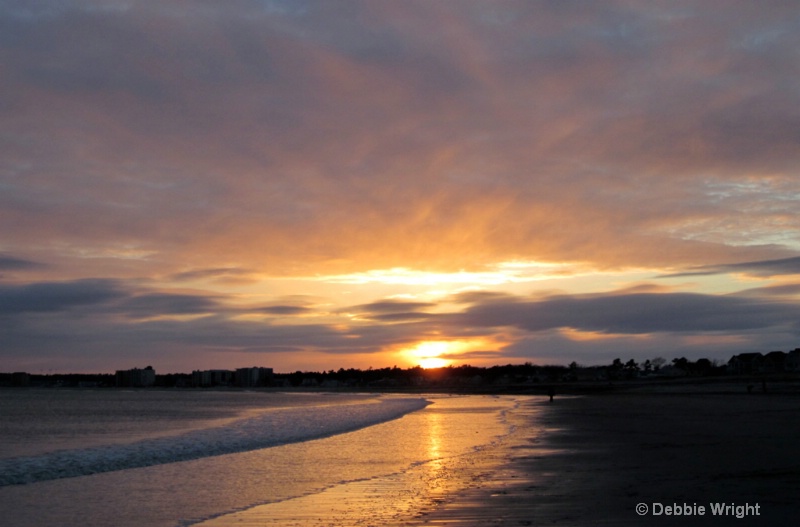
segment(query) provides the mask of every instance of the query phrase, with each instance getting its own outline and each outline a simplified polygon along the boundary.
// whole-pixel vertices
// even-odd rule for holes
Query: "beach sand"
[[[686,387],[672,393],[648,393],[644,391],[580,397],[557,397],[553,403],[529,402],[547,407],[543,414],[536,414],[535,422],[520,413],[517,431],[508,443],[492,453],[499,467],[477,475],[475,485],[401,525],[429,526],[542,525],[796,525],[800,519],[800,396],[748,392],[739,386],[727,393],[710,393]],[[735,505],[724,515],[713,515],[712,504]],[[680,505],[682,515],[668,515],[667,506]],[[648,513],[640,516],[635,510],[639,503],[647,505]]]
[[[660,387],[584,396],[557,396],[552,404],[542,396],[520,397],[520,406],[508,414],[515,431],[498,444],[464,456],[426,464],[400,474],[337,485],[319,493],[248,510],[204,523],[203,527],[226,527],[234,525],[325,526],[459,527],[502,526],[668,525],[755,526],[796,525],[800,519],[800,394],[748,394],[745,386],[704,386]],[[713,514],[712,504],[732,505],[723,516]],[[640,516],[636,510],[638,504],[646,504],[648,513]],[[675,504],[681,507],[681,515],[666,514]],[[747,516],[736,518],[736,508]]]

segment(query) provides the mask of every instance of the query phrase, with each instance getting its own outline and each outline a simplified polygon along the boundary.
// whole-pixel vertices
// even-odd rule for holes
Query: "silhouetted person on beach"
[[[550,387],[548,391],[549,398],[550,402],[553,402],[555,393],[555,389],[552,387]]]

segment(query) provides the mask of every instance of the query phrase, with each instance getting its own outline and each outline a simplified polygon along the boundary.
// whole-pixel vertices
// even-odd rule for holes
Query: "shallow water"
[[[283,413],[279,426],[308,428],[328,415],[349,419],[358,414],[374,415],[381,423],[372,425],[369,418],[361,420],[357,430],[341,433],[322,431],[326,437],[263,448],[76,477],[0,487],[0,517],[13,519],[8,525],[140,525],[159,526],[269,524],[298,524],[291,512],[337,503],[338,510],[331,510],[330,515],[347,516],[332,524],[358,524],[357,518],[397,518],[435,502],[442,493],[457,491],[467,483],[459,479],[459,464],[470,462],[470,456],[500,440],[511,431],[504,414],[517,404],[513,399],[492,397],[426,397],[432,404],[412,412],[420,397],[239,393],[154,392],[150,401],[135,400],[148,392],[115,393],[106,404],[119,404],[121,400],[144,412],[144,416],[117,418],[96,399],[86,407],[74,401],[64,405],[90,422],[92,413],[100,407],[100,420],[109,419],[106,427],[75,430],[68,434],[51,424],[31,423],[34,429],[58,429],[48,438],[40,437],[24,448],[13,438],[25,428],[19,424],[1,441],[0,461],[9,461],[9,452],[42,455],[54,450],[82,448],[86,439],[93,446],[146,444],[151,440],[166,441],[213,430],[221,442],[230,440],[224,430],[235,430],[238,423],[259,419],[269,412]],[[410,412],[393,420],[376,410],[389,403]],[[176,416],[147,420],[147,409],[150,404],[157,404],[165,417],[172,407]],[[259,433],[257,428],[239,428],[242,435]],[[148,430],[129,435],[136,422]]]

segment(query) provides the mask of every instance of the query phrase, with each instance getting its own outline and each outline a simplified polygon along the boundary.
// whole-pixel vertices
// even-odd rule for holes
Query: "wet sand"
[[[739,387],[729,393],[705,393],[688,388],[674,393],[623,393],[570,398],[558,397],[535,422],[521,422],[514,437],[492,456],[501,457],[500,467],[480,474],[474,486],[402,525],[442,525],[463,527],[485,525],[748,525],[797,525],[800,515],[800,396],[743,392]],[[714,516],[713,505],[734,505]],[[647,506],[647,514],[637,515],[636,506],[641,503]],[[680,505],[680,515],[666,514],[674,505]]]
[[[800,395],[749,393],[739,387],[710,389],[701,386],[650,390],[576,397],[558,396],[552,404],[544,397],[522,397],[520,407],[508,414],[515,431],[498,444],[468,455],[427,464],[399,474],[334,486],[322,492],[229,515],[203,524],[215,527],[237,525],[458,527],[499,526],[671,525],[752,526],[796,525],[800,518]],[[713,514],[712,504],[732,505],[723,516]],[[647,514],[638,515],[636,505],[647,504]],[[675,505],[681,506],[681,515],[666,514]],[[747,516],[736,518],[736,508]]]
[[[294,526],[378,526],[401,525],[408,521],[418,521],[467,489],[479,486],[506,459],[502,457],[509,429],[502,416],[516,412],[517,398],[488,396],[465,397],[445,395],[428,397],[433,404],[393,421],[315,442],[326,455],[341,457],[340,469],[346,470],[339,482],[329,480],[326,485],[316,488],[309,487],[307,494],[287,499],[271,501],[208,518],[201,523],[190,524],[198,527],[265,526],[283,527]],[[309,456],[320,466],[308,465],[303,461],[302,448],[298,448],[297,466],[309,472],[325,469],[328,464],[325,455]],[[381,470],[366,468],[372,458],[386,468]],[[541,413],[541,408],[531,407],[527,411]],[[269,459],[264,459],[265,466],[270,466]]]

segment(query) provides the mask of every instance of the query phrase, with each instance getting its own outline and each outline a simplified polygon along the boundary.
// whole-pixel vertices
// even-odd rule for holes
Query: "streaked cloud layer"
[[[404,350],[423,340],[473,339],[475,348],[453,352],[453,360],[489,363],[530,360],[594,362],[625,355],[639,359],[680,354],[726,359],[732,352],[791,348],[798,345],[800,104],[800,9],[795,2],[667,2],[303,1],[157,2],[41,0],[0,2],[0,350],[8,369],[110,370],[150,362],[160,371],[253,364],[274,365],[278,370],[402,364]]]

